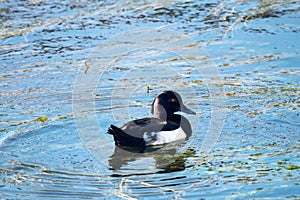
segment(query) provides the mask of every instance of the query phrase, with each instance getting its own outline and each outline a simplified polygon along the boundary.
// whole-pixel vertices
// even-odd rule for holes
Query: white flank
[[[151,133],[144,132],[144,137],[143,137],[145,141],[147,146],[155,145],[159,145],[169,143],[186,138],[186,135],[182,129],[183,128],[178,128],[178,129],[171,131],[149,132]]]

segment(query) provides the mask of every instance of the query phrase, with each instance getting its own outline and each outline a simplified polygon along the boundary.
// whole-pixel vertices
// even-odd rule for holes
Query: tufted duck
[[[113,125],[112,124],[108,130],[108,133],[114,136],[115,145],[119,146],[136,147],[146,148],[148,146],[159,145],[169,143],[190,137],[192,133],[192,129],[190,123],[184,116],[174,113],[179,111],[195,115],[196,113],[188,108],[183,104],[181,96],[177,92],[171,91],[165,91],[157,95],[152,104],[152,108],[151,110],[152,114],[155,114],[156,118],[144,118],[131,121],[127,123],[120,128]]]

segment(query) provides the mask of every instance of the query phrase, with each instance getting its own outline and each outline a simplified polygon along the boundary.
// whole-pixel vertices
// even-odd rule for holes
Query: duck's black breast
[[[192,130],[190,122],[189,123],[188,119],[181,115],[177,114],[173,114],[169,121],[174,122],[172,123],[178,124],[178,128],[181,127],[184,132],[187,136],[188,137],[192,135]]]

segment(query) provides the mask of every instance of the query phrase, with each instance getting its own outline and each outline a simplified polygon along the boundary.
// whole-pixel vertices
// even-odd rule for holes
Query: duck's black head
[[[165,120],[171,118],[174,113],[179,111],[184,112],[188,114],[196,114],[195,112],[189,109],[183,104],[181,96],[176,92],[172,91],[165,91],[157,95],[152,104],[152,111],[151,109],[152,114],[154,114],[159,118]]]

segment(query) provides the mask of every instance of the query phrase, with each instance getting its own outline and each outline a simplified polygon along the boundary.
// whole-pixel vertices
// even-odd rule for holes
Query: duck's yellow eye
[[[177,100],[173,98],[169,100],[171,101],[169,102],[175,103],[176,101]]]

